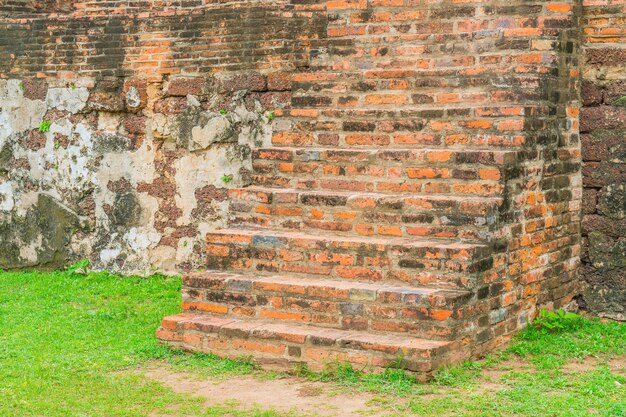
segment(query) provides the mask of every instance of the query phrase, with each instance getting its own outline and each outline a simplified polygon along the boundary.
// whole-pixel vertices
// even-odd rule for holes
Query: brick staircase
[[[292,75],[292,108],[278,111],[272,143],[253,151],[253,182],[250,187],[230,190],[230,228],[207,233],[207,272],[190,273],[183,278],[183,314],[165,318],[156,335],[174,347],[231,357],[250,356],[262,364],[284,368],[303,362],[316,370],[336,359],[372,369],[399,365],[426,379],[439,366],[479,355],[497,345],[527,320],[542,289],[531,282],[542,280],[522,263],[530,255],[517,249],[531,244],[530,229],[522,230],[522,223],[542,210],[525,211],[524,204],[535,205],[542,197],[521,195],[529,187],[519,179],[537,174],[531,162],[540,154],[526,142],[529,123],[523,117],[540,107],[534,83],[508,76],[510,59],[525,52],[516,38],[500,44],[488,39],[479,45],[457,29],[470,16],[486,8],[475,6],[448,6],[450,14],[436,4],[390,1],[329,1],[328,55],[317,58],[311,71]],[[402,20],[393,37],[383,29],[391,16]],[[482,67],[468,51],[484,49],[489,58]],[[524,26],[527,17],[521,11],[506,24]],[[561,246],[573,244],[559,232],[552,236]],[[554,258],[561,272],[569,270],[565,258]],[[546,124],[539,116],[533,122],[539,130]],[[546,264],[536,251],[538,266]],[[558,296],[567,302],[566,289]],[[490,25],[473,22],[480,29]]]

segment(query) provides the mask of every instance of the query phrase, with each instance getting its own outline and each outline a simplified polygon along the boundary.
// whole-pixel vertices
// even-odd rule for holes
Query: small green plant
[[[572,328],[577,323],[580,321],[580,316],[574,313],[568,312],[561,310],[555,312],[542,309],[539,315],[533,324],[536,328],[545,333],[552,332],[556,332]]]
[[[54,145],[54,149],[57,150],[61,147],[61,143],[57,140],[55,140]]]
[[[269,113],[268,111],[267,118],[268,122],[272,122],[274,118],[274,114],[271,110]]]
[[[89,269],[89,264],[90,264],[88,259],[82,259],[71,265],[66,268],[66,271],[70,276],[76,274],[87,274]]]
[[[624,107],[626,107],[626,96],[622,96],[622,97],[615,99],[612,103],[613,106]]]
[[[24,83],[21,81],[18,86],[21,91],[23,92],[25,89]]]
[[[38,129],[40,133],[46,133],[50,130],[51,124],[51,122],[43,119],[39,125]]]
[[[227,184],[231,182],[233,178],[233,176],[231,175],[223,175],[221,178],[222,181]]]
[[[224,109],[220,109],[219,112],[222,115],[226,115],[229,113]]]

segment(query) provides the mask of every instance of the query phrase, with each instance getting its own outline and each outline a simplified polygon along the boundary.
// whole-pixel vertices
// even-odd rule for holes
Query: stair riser
[[[392,245],[282,238],[278,237],[226,236],[216,233],[207,235],[207,265],[208,269],[240,271],[269,274],[281,273],[353,280],[399,282],[426,286],[433,285],[456,288],[468,288],[474,284],[473,276],[490,268],[493,262],[487,253],[476,253],[468,249],[449,249],[421,247],[392,246]]]
[[[231,190],[231,224],[257,226],[268,228],[300,230],[324,230],[362,236],[386,236],[459,238],[464,240],[481,241],[486,239],[495,226],[499,202],[451,200],[444,201],[431,200],[414,196],[379,198],[363,196],[320,196],[315,194],[284,192],[276,193],[260,192],[243,189]]]
[[[253,175],[252,182],[256,186],[282,188],[291,188],[301,190],[355,191],[359,192],[408,193],[428,195],[437,194],[446,194],[476,196],[501,196],[505,190],[504,182],[478,179],[474,180],[465,180],[443,177],[438,179],[406,178],[401,177],[397,178],[382,175],[377,177],[345,174],[329,175],[320,171],[319,175],[314,172],[297,175],[269,171],[271,172]],[[254,165],[255,172],[261,171],[259,165]],[[494,178],[499,177],[499,173]]]
[[[428,350],[419,350],[390,346],[376,342],[366,342],[356,338],[335,339],[331,334],[318,333],[318,335],[302,334],[290,334],[279,331],[269,331],[248,326],[239,327],[226,325],[218,327],[211,324],[207,325],[198,320],[194,322],[178,322],[165,318],[157,332],[157,337],[164,343],[175,348],[193,351],[210,352],[222,357],[236,358],[253,356],[255,362],[262,364],[266,368],[288,370],[301,363],[306,363],[309,368],[316,370],[326,369],[331,362],[347,362],[360,369],[365,368],[372,371],[378,371],[399,365],[403,368],[416,373],[416,377],[422,380],[428,379],[436,368],[457,360],[462,353],[453,344]]]
[[[267,149],[255,151],[253,157],[253,182],[260,186],[291,188],[307,190],[338,190],[368,192],[404,192],[428,194],[439,193],[453,193],[459,195],[470,195],[493,196],[501,194],[504,189],[504,180],[515,174],[509,168],[514,156],[510,153],[485,151],[467,152],[414,150],[416,151],[315,151],[271,150]]]
[[[326,120],[319,123],[312,123],[307,121],[294,123],[291,131],[275,132],[271,140],[273,146],[280,147],[303,147],[316,148],[320,147],[357,148],[401,149],[412,148],[444,148],[461,145],[480,149],[488,144],[509,147],[516,147],[524,144],[525,137],[518,132],[512,133],[493,131],[478,131],[468,134],[465,128],[459,127],[444,134],[430,129],[421,130],[424,126],[438,129],[449,124],[449,119],[430,120],[427,125],[423,125],[418,122],[410,121],[406,124],[401,126],[396,125],[392,129],[398,129],[393,132],[345,131],[341,122]],[[412,126],[416,130],[409,130]]]
[[[412,166],[421,167],[435,167],[453,169],[467,168],[508,167],[515,163],[517,156],[515,152],[509,151],[475,150],[435,149],[412,149],[408,150],[396,149],[386,150],[356,149],[317,149],[295,148],[281,148],[266,148],[254,150],[252,154],[253,161],[260,162],[303,164],[311,164],[339,166],[356,166],[373,169],[377,167],[402,169]]]
[[[302,299],[295,296],[265,295],[242,293],[184,290],[183,295],[183,312],[205,312],[226,317],[267,319],[288,322],[313,324],[320,327],[350,330],[365,330],[408,334],[433,340],[449,340],[458,336],[462,331],[462,325],[453,317],[461,314],[452,310],[434,309],[400,306],[380,306],[369,303],[342,302]]]
[[[183,287],[183,309],[192,312],[201,312],[234,317],[248,317],[313,324],[321,326],[349,330],[363,330],[407,332],[416,336],[436,340],[447,339],[458,336],[463,329],[459,320],[465,316],[462,306],[469,300],[470,294],[444,296],[441,291],[430,294],[415,292],[398,292],[390,290],[349,289],[330,286],[281,284],[266,281],[222,279],[202,280],[187,275]]]
[[[253,357],[253,361],[268,370],[289,371],[304,363],[313,371],[321,371],[327,368],[335,362],[349,363],[359,370],[365,368],[371,372],[382,372],[386,369],[400,363],[402,368],[416,373],[417,377],[423,381],[429,380],[434,369],[448,362],[439,363],[435,361],[405,359],[401,354],[395,355],[344,349],[342,346],[317,346],[313,344],[293,344],[254,338],[241,340],[221,337],[212,335],[205,335],[200,332],[173,332],[160,330],[156,333],[158,338],[172,348],[193,352],[206,352],[225,358],[235,359]]]

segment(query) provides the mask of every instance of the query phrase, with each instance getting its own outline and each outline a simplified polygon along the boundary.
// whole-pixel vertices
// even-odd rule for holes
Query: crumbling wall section
[[[316,41],[325,35],[325,16],[316,14],[315,6],[296,6],[283,2],[237,2],[221,4],[201,2],[157,2],[57,2],[6,1],[0,5],[0,247],[0,268],[58,268],[72,260],[88,256],[95,268],[127,273],[177,272],[201,267],[204,233],[225,225],[228,188],[245,186],[249,181],[251,147],[267,143],[271,135],[274,110],[290,105],[288,73],[307,67]]]

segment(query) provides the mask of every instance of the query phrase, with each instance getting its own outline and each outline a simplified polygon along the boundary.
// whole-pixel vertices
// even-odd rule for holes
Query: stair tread
[[[217,317],[205,314],[181,313],[177,315],[164,317],[162,327],[171,329],[180,324],[187,328],[202,332],[223,334],[231,338],[245,338],[278,339],[298,343],[302,343],[312,338],[324,340],[323,345],[338,344],[347,345],[351,348],[358,348],[350,342],[355,342],[366,346],[371,350],[380,350],[390,353],[404,351],[414,352],[427,351],[441,348],[451,344],[451,341],[440,341],[393,334],[380,334],[369,331],[348,330],[320,327],[314,325],[291,323],[279,323],[262,319],[240,319]]]
[[[373,244],[401,246],[407,248],[422,248],[435,247],[440,249],[459,250],[467,250],[487,248],[489,245],[478,243],[460,242],[454,239],[437,239],[422,237],[417,238],[413,237],[408,238],[396,237],[369,237],[339,235],[331,233],[319,234],[287,231],[283,230],[273,230],[244,228],[240,229],[226,228],[210,232],[206,235],[227,235],[271,237],[290,239],[299,239],[320,241],[343,242],[372,245]]]
[[[378,282],[351,281],[323,278],[309,279],[284,275],[272,275],[268,276],[260,275],[233,273],[217,271],[203,271],[186,274],[185,277],[197,279],[208,278],[217,278],[227,280],[241,280],[272,284],[277,284],[285,286],[293,286],[326,288],[331,287],[336,289],[362,291],[387,292],[402,293],[408,295],[446,295],[452,297],[459,297],[470,294],[470,291],[462,290],[408,286],[394,285],[388,283]]]
[[[495,204],[503,202],[503,197],[483,196],[478,196],[474,195],[468,196],[453,194],[440,194],[436,193],[428,194],[417,194],[408,192],[404,193],[396,192],[391,193],[375,192],[366,192],[346,190],[335,190],[317,189],[311,190],[292,188],[274,188],[256,185],[252,185],[244,188],[236,188],[231,190],[243,191],[260,192],[279,194],[303,194],[320,196],[365,197],[371,197],[376,199],[409,198],[438,201],[451,201],[464,202],[468,201],[475,202],[489,202]]]

